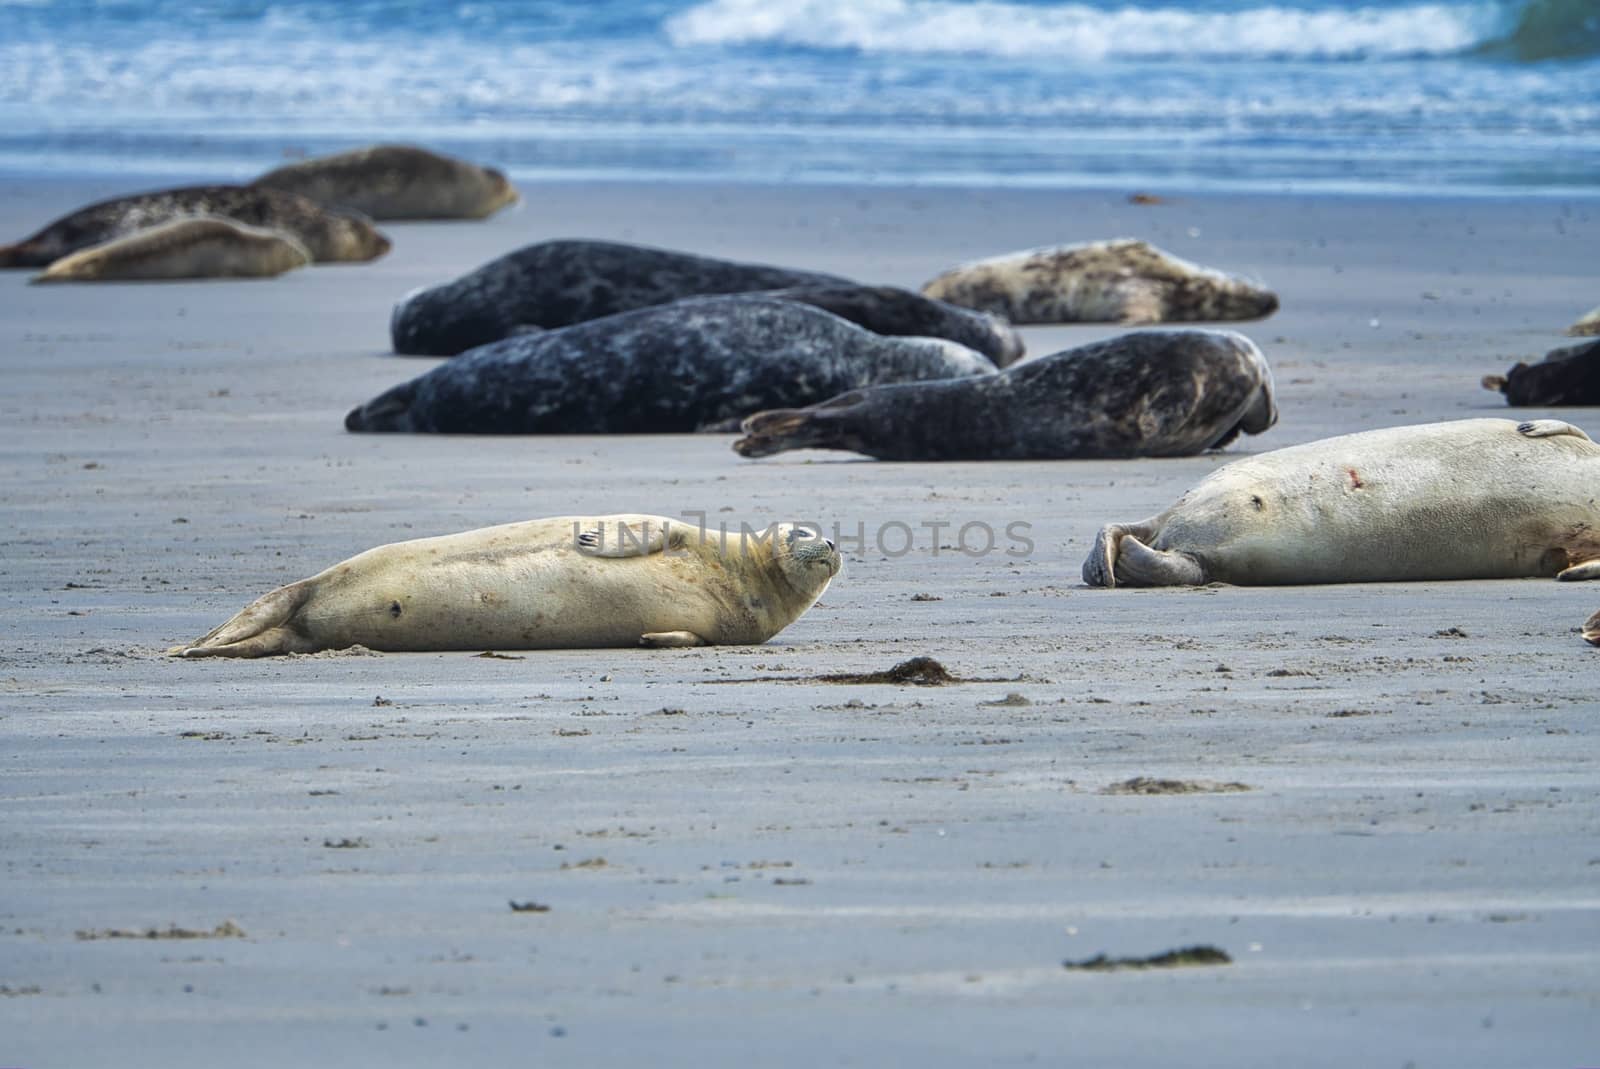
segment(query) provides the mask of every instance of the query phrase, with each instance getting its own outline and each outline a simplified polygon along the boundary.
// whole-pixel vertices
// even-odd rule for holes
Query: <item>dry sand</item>
[[[1576,632],[1600,603],[1600,585],[1521,581],[1283,589],[1085,590],[1077,571],[1099,524],[1147,516],[1231,456],[1363,428],[1505,412],[1477,379],[1561,343],[1560,330],[1593,304],[1599,202],[1193,197],[1142,207],[1111,194],[573,185],[530,188],[520,211],[482,224],[390,225],[396,251],[375,265],[316,267],[274,281],[50,288],[0,273],[4,648],[0,650],[0,1064],[25,1067],[348,1065],[1004,1065],[1574,1066],[1600,1064],[1600,656]],[[897,465],[818,453],[742,462],[725,437],[497,439],[345,435],[343,412],[433,362],[385,355],[391,302],[527,242],[563,235],[625,239],[915,285],[955,261],[1031,245],[1137,235],[1197,262],[1258,274],[1281,292],[1283,311],[1247,329],[1276,365],[1282,423],[1220,456],[1145,462]],[[378,543],[541,515],[694,509],[722,518],[917,527],[918,553],[856,551],[820,605],[766,647],[703,650],[353,656],[195,663],[160,658],[268,589]],[[0,183],[0,230],[9,239],[86,200],[153,183]],[[933,554],[924,523],[1031,523],[1030,556]],[[787,678],[879,669],[921,653],[982,682],[936,688],[796,682]],[[1172,971],[1068,972],[1064,960],[1149,955],[1200,943],[1221,948],[1234,963]],[[1248,792],[1106,793],[1135,776],[1249,786]],[[1036,354],[1116,333],[1103,327],[1028,330]],[[197,939],[78,938],[114,929],[211,932],[229,920],[245,935]],[[1600,412],[1561,413],[1600,433]]]

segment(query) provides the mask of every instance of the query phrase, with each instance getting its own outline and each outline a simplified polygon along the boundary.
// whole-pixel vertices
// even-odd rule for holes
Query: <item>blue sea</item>
[[[519,178],[849,183],[1181,190],[1592,194],[1600,192],[1600,0],[1163,0],[1145,5],[1112,0],[507,0],[0,0],[0,173],[35,175],[108,172],[246,177],[289,157],[386,140],[411,140],[502,166]]]

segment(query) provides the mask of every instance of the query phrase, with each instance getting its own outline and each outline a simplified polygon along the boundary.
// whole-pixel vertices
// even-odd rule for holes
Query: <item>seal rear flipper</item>
[[[734,451],[745,457],[761,457],[795,449],[818,448],[863,451],[858,436],[850,431],[848,421],[854,407],[865,399],[863,392],[853,391],[804,409],[783,409],[758,412],[746,418],[740,426],[744,436],[733,444]]]
[[[1556,578],[1561,581],[1571,581],[1600,580],[1600,558],[1575,564],[1558,573]]]
[[[1583,627],[1582,634],[1585,640],[1594,645],[1600,646],[1600,612],[1596,612],[1586,623]]]
[[[1208,581],[1199,562],[1188,554],[1153,549],[1140,540],[1154,535],[1155,525],[1149,521],[1134,526],[1108,525],[1100,531],[1091,552],[1081,571],[1086,585],[1113,588],[1119,585],[1136,586],[1163,586],[1201,585]]]
[[[254,658],[295,653],[312,653],[319,648],[303,635],[289,628],[272,628],[262,633],[236,642],[219,645],[176,647],[168,651],[169,655],[187,658],[214,657]]]
[[[168,655],[186,657],[211,656],[259,657],[277,653],[308,652],[313,648],[305,638],[287,625],[311,597],[312,589],[304,580],[272,591],[256,600],[222,624],[191,644],[170,648]]]
[[[682,648],[714,645],[692,631],[682,630],[666,632],[656,632],[641,634],[639,645],[650,648]]]
[[[27,242],[12,244],[0,245],[0,269],[22,268],[46,266],[50,262],[50,258],[42,258],[31,251]]]

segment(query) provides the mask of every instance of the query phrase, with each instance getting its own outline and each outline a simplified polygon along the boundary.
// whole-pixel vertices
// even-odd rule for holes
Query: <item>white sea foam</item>
[[[1332,6],[1314,11],[1267,5],[1231,12],[1199,12],[1170,8],[1103,10],[1080,4],[1037,6],[1001,2],[957,3],[946,0],[853,0],[848,5],[829,0],[708,0],[667,20],[665,30],[678,45],[782,45],[872,53],[981,54],[1012,58],[1028,56],[1086,59],[1177,57],[1283,57],[1329,59],[1451,55],[1494,38],[1506,28],[1506,12],[1495,3],[1422,3],[1394,8]]]

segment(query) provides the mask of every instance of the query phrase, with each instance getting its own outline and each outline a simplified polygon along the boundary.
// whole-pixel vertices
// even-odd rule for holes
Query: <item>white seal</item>
[[[1322,440],[1233,462],[1205,478],[1162,514],[1140,523],[1105,526],[1082,570],[1090,586],[1194,585],[1214,581],[1250,585],[1554,576],[1564,580],[1600,579],[1600,448],[1580,429],[1562,421],[1477,419],[1373,431]]]
[[[168,650],[171,655],[253,657],[363,646],[382,651],[575,648],[760,644],[794,621],[816,601],[842,564],[834,545],[806,527],[779,523],[759,531],[713,532],[662,517],[630,514],[592,518],[560,516],[381,546],[266,594],[198,641]]]

